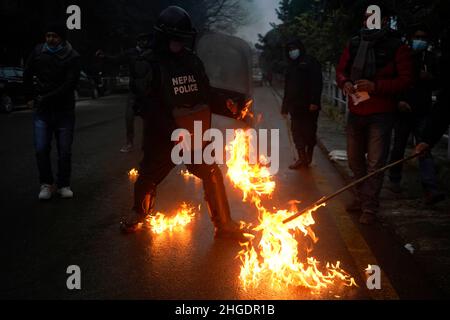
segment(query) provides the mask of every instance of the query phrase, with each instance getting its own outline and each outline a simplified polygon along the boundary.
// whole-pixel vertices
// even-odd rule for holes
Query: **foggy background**
[[[276,9],[279,5],[279,0],[249,0],[244,6],[249,13],[247,20],[244,25],[238,28],[236,35],[254,44],[258,42],[258,34],[265,35],[271,28],[270,24],[274,23],[278,24],[280,21],[277,16]]]

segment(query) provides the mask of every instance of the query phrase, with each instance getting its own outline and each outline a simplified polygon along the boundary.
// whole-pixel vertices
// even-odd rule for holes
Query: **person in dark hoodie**
[[[96,56],[104,61],[104,62],[115,65],[127,65],[129,70],[133,70],[141,57],[147,54],[151,49],[152,35],[148,33],[140,33],[137,37],[136,46],[127,50],[120,54],[113,56],[107,55],[101,50],[96,51]],[[125,153],[132,152],[134,144],[135,128],[134,124],[135,120],[135,116],[134,107],[135,109],[136,96],[132,89],[134,79],[133,78],[134,74],[131,74],[130,85],[130,92],[128,96],[125,113],[126,135],[126,143],[120,150],[120,152]]]
[[[33,116],[34,132],[34,142],[39,172],[40,185],[39,200],[50,200],[54,191],[54,177],[52,172],[50,155],[52,139],[55,135],[58,151],[58,169],[56,185],[56,193],[63,198],[73,198],[73,193],[70,186],[71,168],[71,151],[73,139],[75,118],[74,109],[75,103],[74,92],[80,76],[80,56],[66,39],[67,31],[65,23],[53,23],[46,28],[45,42],[36,46],[29,57],[24,70],[24,83],[27,94],[27,105],[34,110]]]
[[[311,164],[313,156],[313,151],[316,144],[317,123],[320,109],[321,109],[321,97],[323,85],[321,65],[316,59],[307,53],[304,45],[300,39],[296,39],[287,43],[287,51],[289,62],[289,66],[285,76],[285,86],[284,95],[281,112],[284,115],[290,114],[291,120],[291,128],[294,140],[298,153],[298,160],[288,168],[295,170],[303,167],[307,167]]]

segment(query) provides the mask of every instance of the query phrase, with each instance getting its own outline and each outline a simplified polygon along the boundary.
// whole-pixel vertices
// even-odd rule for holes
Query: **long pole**
[[[340,189],[334,193],[328,196],[322,198],[317,201],[301,211],[284,220],[283,223],[285,224],[297,218],[307,212],[325,203],[353,187],[391,168],[402,163],[409,161],[417,157],[422,154],[417,153],[405,158],[392,163],[369,174],[355,181]]]

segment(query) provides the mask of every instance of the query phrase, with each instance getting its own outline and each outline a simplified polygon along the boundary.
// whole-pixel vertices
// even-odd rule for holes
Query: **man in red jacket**
[[[341,57],[336,71],[337,83],[348,98],[349,114],[347,125],[347,149],[350,168],[353,172],[355,180],[377,170],[386,164],[388,156],[394,116],[393,115],[398,103],[397,96],[412,86],[412,61],[408,47],[401,42],[388,27],[388,19],[383,18],[383,29],[368,29],[365,22],[360,34],[352,38],[345,49]],[[379,205],[379,195],[382,187],[384,175],[380,174],[357,186],[355,202],[348,207],[347,211],[361,213],[360,220],[361,224],[372,224],[375,220]]]

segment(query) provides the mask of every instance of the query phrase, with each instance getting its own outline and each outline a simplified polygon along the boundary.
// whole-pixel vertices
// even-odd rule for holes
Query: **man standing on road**
[[[364,26],[359,35],[352,38],[342,54],[336,72],[337,82],[349,99],[349,113],[347,125],[347,148],[349,165],[354,175],[354,179],[358,179],[377,170],[385,165],[387,160],[394,119],[394,113],[398,104],[397,96],[411,87],[413,78],[412,73],[412,62],[409,48],[398,39],[389,28],[389,19],[384,16],[381,29],[369,29],[366,24],[368,16],[366,16]],[[361,213],[360,224],[374,224],[379,207],[379,196],[383,182],[383,174],[380,174],[355,187],[356,197],[355,202],[348,207],[347,211]],[[386,15],[386,11],[382,9],[382,12]]]
[[[406,147],[411,133],[414,135],[415,140],[419,143],[423,141],[423,132],[429,117],[432,107],[432,95],[438,84],[437,69],[437,58],[435,54],[427,50],[429,45],[429,35],[425,26],[419,26],[414,31],[411,38],[411,47],[412,51],[414,83],[412,88],[402,97],[399,103],[394,128],[394,142],[391,154],[390,162],[398,161],[404,157]],[[422,183],[425,193],[424,203],[429,205],[434,204],[445,199],[445,196],[438,190],[438,184],[431,152],[429,152],[419,159],[419,167]],[[401,187],[402,173],[403,166],[399,165],[392,168],[389,173],[390,188],[393,192],[398,193],[402,191]]]
[[[134,90],[137,94],[137,107],[142,109],[145,124],[144,157],[140,165],[139,176],[135,184],[133,212],[121,222],[121,230],[125,233],[130,233],[138,231],[148,215],[152,213],[155,200],[157,186],[170,172],[175,166],[172,160],[171,155],[174,144],[171,140],[172,133],[177,128],[185,128],[191,132],[195,121],[202,121],[202,125],[205,130],[210,126],[211,118],[211,112],[208,104],[211,99],[210,85],[202,61],[188,48],[193,45],[196,34],[189,15],[183,8],[172,6],[164,10],[160,15],[155,26],[156,35],[154,49],[147,57],[147,65],[139,64],[139,70],[135,70],[137,76],[134,82]],[[215,227],[215,236],[222,238],[236,238],[243,241],[243,236],[238,224],[232,220],[221,171],[217,164],[191,164],[187,166],[190,172],[203,180],[204,192],[211,219]]]
[[[39,200],[48,200],[52,197],[54,180],[51,165],[50,153],[53,134],[56,139],[58,153],[57,194],[63,198],[73,198],[73,193],[70,187],[71,169],[71,152],[74,132],[75,114],[74,110],[75,104],[74,94],[80,74],[80,56],[66,39],[67,30],[64,23],[56,23],[49,26],[45,35],[46,42],[36,46],[27,61],[24,72],[24,83],[28,96],[27,105],[34,110],[33,116],[34,132],[34,141],[41,185],[39,195]],[[36,80],[36,86],[34,86],[34,76]]]
[[[135,65],[141,56],[146,54],[146,51],[149,51],[151,46],[151,38],[150,34],[144,33],[138,34],[136,47],[128,50],[116,56],[108,56],[101,50],[96,51],[96,56],[108,63],[116,65],[127,65],[130,71],[134,69]],[[131,77],[130,82],[130,90],[127,101],[125,114],[126,134],[126,143],[120,150],[121,153],[126,153],[133,151],[135,131],[135,117],[134,106],[136,99],[136,97],[132,90],[132,83],[134,79],[134,75],[130,74]]]
[[[321,65],[315,58],[306,53],[305,47],[300,38],[287,43],[287,52],[290,63],[285,78],[285,83],[284,96],[281,113],[285,116],[289,113],[291,118],[291,130],[298,153],[298,160],[288,168],[295,170],[303,167],[307,167],[311,164],[313,156],[313,151],[316,144],[317,123],[320,109],[321,109],[321,98],[323,85]]]

